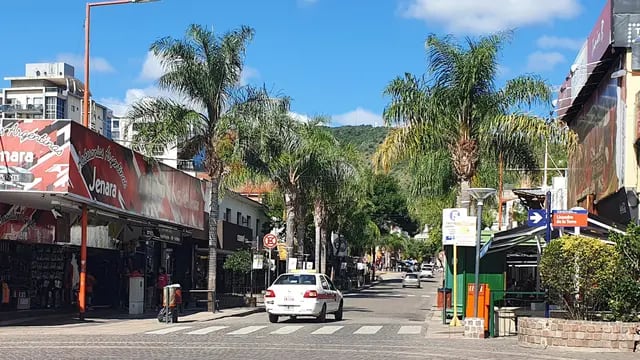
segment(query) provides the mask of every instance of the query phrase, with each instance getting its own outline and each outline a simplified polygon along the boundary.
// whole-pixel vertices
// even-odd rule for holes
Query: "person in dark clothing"
[[[190,299],[190,292],[189,292],[192,288],[192,278],[191,274],[189,270],[187,270],[184,274],[182,279],[180,283],[181,287],[182,301],[182,309],[184,309],[188,307]]]

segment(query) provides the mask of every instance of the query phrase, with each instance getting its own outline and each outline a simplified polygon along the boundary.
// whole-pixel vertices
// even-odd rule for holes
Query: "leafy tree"
[[[400,188],[397,180],[392,176],[385,174],[371,174],[370,201],[370,214],[372,219],[384,233],[389,231],[389,225],[397,225],[409,233],[415,233],[417,229],[417,225],[410,216],[407,204],[407,200]]]
[[[150,49],[158,59],[166,72],[158,79],[158,85],[161,89],[178,94],[184,99],[183,103],[162,97],[142,99],[133,105],[127,116],[134,120],[137,131],[133,142],[146,153],[168,146],[180,146],[183,158],[193,157],[204,149],[204,168],[211,180],[211,199],[209,217],[209,264],[208,268],[209,310],[214,310],[215,302],[217,251],[217,220],[219,216],[219,192],[226,177],[240,168],[237,153],[238,134],[237,125],[240,117],[246,115],[238,110],[250,104],[255,114],[287,103],[264,100],[270,98],[262,91],[254,91],[250,88],[239,88],[246,47],[254,34],[254,29],[244,26],[219,36],[211,30],[199,25],[190,25],[183,39],[165,37],[153,43]]]
[[[616,249],[620,256],[620,260],[617,270],[616,281],[612,289],[609,304],[614,316],[617,320],[630,321],[637,321],[640,314],[640,226],[633,224],[629,224],[624,235],[614,232],[610,233],[609,239],[616,243]]]
[[[558,300],[563,303],[572,319],[588,319],[589,312],[598,309],[607,303],[609,296],[608,292],[616,280],[616,271],[618,263],[618,255],[614,247],[606,244],[597,239],[578,236],[565,236],[553,241],[545,248],[540,261],[540,273],[543,284],[549,288],[551,298]]]
[[[384,113],[385,122],[402,125],[393,129],[375,154],[374,161],[377,168],[388,171],[392,164],[408,159],[421,167],[419,182],[432,187],[444,187],[433,192],[440,194],[451,190],[445,186],[454,183],[460,191],[458,206],[469,197],[466,191],[477,172],[482,159],[497,153],[506,154],[504,161],[512,165],[529,167],[531,163],[529,138],[562,138],[568,133],[560,126],[551,126],[545,120],[527,113],[528,108],[535,104],[547,105],[550,99],[549,86],[537,76],[525,75],[507,81],[503,88],[498,89],[495,85],[498,68],[498,56],[507,38],[506,33],[481,37],[477,40],[467,39],[465,46],[456,43],[451,36],[442,38],[431,34],[426,41],[429,62],[427,76],[419,77],[408,73],[391,81],[384,93],[392,98]]]
[[[240,250],[235,252],[225,259],[223,266],[224,269],[227,270],[244,275],[249,273],[252,268],[252,264],[251,253],[247,250]]]

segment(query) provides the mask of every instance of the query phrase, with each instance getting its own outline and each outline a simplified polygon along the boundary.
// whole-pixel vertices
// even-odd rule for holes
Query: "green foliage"
[[[610,234],[609,238],[616,243],[616,250],[620,255],[620,259],[617,270],[617,280],[611,292],[611,297],[609,303],[611,309],[616,320],[629,321],[637,321],[640,313],[640,226],[633,224],[628,225],[625,236],[614,232]]]
[[[246,274],[250,272],[252,267],[252,263],[251,254],[249,250],[241,250],[234,252],[231,256],[227,257],[223,265],[223,269],[242,274]]]
[[[452,191],[450,194],[442,196],[437,196],[413,198],[410,202],[410,209],[412,214],[419,222],[422,226],[427,225],[429,228],[429,242],[431,247],[441,248],[442,238],[442,210],[446,208],[450,208],[455,205],[455,195]]]
[[[351,144],[362,154],[364,159],[370,160],[378,146],[382,143],[389,131],[389,129],[385,127],[374,127],[370,125],[360,125],[358,126],[349,126],[333,127],[329,128],[337,140],[342,144]]]
[[[573,319],[588,319],[589,312],[601,309],[607,302],[609,296],[608,292],[616,280],[616,271],[618,267],[618,256],[615,248],[597,239],[578,236],[565,236],[553,241],[544,249],[540,263],[540,273],[543,284],[549,288],[551,299],[560,301]]]
[[[415,233],[417,229],[417,225],[411,217],[408,210],[406,197],[401,190],[397,179],[389,175],[383,174],[373,174],[371,179],[370,198],[370,217],[383,232],[388,232],[388,224],[394,224],[411,234]]]

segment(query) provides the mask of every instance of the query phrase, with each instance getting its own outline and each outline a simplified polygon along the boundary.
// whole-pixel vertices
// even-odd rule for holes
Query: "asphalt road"
[[[345,296],[345,312],[343,321],[335,321],[331,315],[326,323],[318,323],[311,319],[283,319],[277,324],[270,324],[265,312],[242,317],[220,319],[213,321],[197,321],[166,325],[152,321],[116,320],[103,323],[44,327],[6,327],[0,329],[0,354],[2,359],[177,359],[264,359],[268,360],[309,359],[377,359],[382,357],[392,359],[520,359],[626,359],[630,354],[597,354],[551,352],[547,350],[525,349],[518,346],[514,339],[475,340],[427,337],[428,319],[438,285],[435,281],[423,282],[422,289],[402,288],[399,274],[386,274],[378,286]]]

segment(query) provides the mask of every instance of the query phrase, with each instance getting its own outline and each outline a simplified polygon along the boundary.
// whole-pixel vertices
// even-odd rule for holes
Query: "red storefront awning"
[[[84,203],[122,215],[162,222],[195,229],[204,229],[204,187],[201,180],[158,162],[149,161],[140,154],[118,144],[70,120],[29,120],[3,119],[0,126],[0,200],[21,199],[37,203],[38,196],[45,201],[61,197],[77,203]]]

